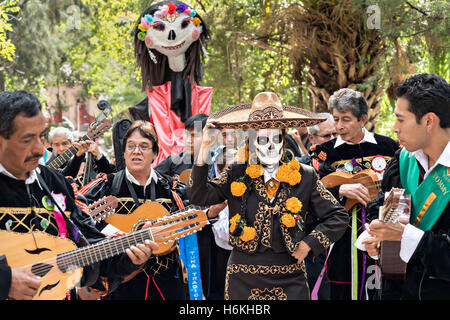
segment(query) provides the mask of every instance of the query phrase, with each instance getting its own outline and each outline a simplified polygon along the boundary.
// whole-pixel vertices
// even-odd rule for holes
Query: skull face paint
[[[259,129],[256,134],[256,138],[254,143],[256,154],[260,162],[263,166],[271,168],[278,167],[278,165],[283,153],[283,138],[281,129]]]

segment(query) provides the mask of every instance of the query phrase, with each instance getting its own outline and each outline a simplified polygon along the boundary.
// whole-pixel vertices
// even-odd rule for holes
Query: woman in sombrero
[[[299,163],[284,148],[284,133],[287,128],[314,125],[325,120],[311,112],[294,107],[282,105],[277,95],[271,92],[262,92],[255,97],[251,105],[242,105],[228,108],[212,115],[204,129],[202,146],[196,163],[193,168],[189,183],[189,197],[192,204],[207,206],[228,200],[230,219],[230,231],[229,240],[233,248],[228,262],[225,289],[225,299],[235,300],[250,299],[311,299],[306,279],[306,273],[304,259],[311,249],[316,256],[341,237],[349,220],[347,212],[324,187],[318,178],[313,168]],[[241,150],[242,158],[231,166],[217,179],[209,180],[207,160],[213,140],[211,132],[213,127],[246,130],[247,142]],[[306,215],[311,215],[307,220],[316,221],[313,225],[305,225]]]

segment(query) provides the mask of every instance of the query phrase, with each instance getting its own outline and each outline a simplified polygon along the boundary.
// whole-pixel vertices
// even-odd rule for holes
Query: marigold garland
[[[253,240],[256,236],[256,229],[252,227],[247,226],[240,214],[235,214],[229,221],[229,230],[231,235],[245,242]],[[289,183],[289,185],[293,186],[301,182],[302,177],[299,171],[300,169],[300,163],[295,159],[287,163],[282,163],[276,174],[277,179],[281,182]],[[301,211],[303,205],[299,199],[295,197],[290,197],[286,202],[286,209],[294,214],[286,213],[281,216],[281,221],[286,227],[291,228],[297,226],[301,231],[303,219],[297,213]],[[236,181],[232,182],[230,186],[231,192],[233,196],[240,197],[244,195],[247,189],[245,182],[244,184],[245,175]],[[245,174],[252,179],[256,179],[262,176],[264,171],[262,165],[258,164],[251,164],[246,167]],[[244,163],[248,163],[249,157],[249,149],[247,145],[238,149],[238,161]]]
[[[259,164],[252,164],[248,166],[245,172],[250,178],[255,179],[260,177],[263,173],[263,169],[261,165]]]
[[[238,197],[239,197],[243,196],[247,188],[245,184],[242,182],[234,181],[236,182],[232,182],[230,187],[232,195]]]
[[[288,228],[293,227],[296,225],[296,221],[293,215],[291,214],[283,214],[281,218],[281,222]]]
[[[249,227],[245,226],[243,229],[243,233],[240,237],[241,240],[245,242],[246,242],[250,241],[254,239],[256,235],[256,231],[255,228],[251,227]]]
[[[252,227],[247,226],[245,222],[241,217],[239,214],[237,214],[231,218],[229,222],[230,222],[230,225],[229,230],[231,235],[234,236],[243,241],[246,242],[253,240],[256,236],[256,229]]]
[[[289,211],[293,213],[297,213],[300,211],[301,211],[303,205],[301,201],[297,198],[296,197],[292,197],[286,200],[286,207]]]
[[[236,223],[231,223],[231,222],[230,220],[229,231],[231,233],[233,233],[234,232],[236,227]]]
[[[240,214],[237,214],[233,216],[230,220],[230,224],[237,224],[238,221],[242,219],[241,218]]]
[[[299,171],[300,169],[300,163],[296,160],[295,159],[293,160],[288,163],[289,168],[294,171]]]
[[[289,183],[289,185],[293,186],[299,183],[300,183],[301,179],[302,178],[300,173],[298,170],[300,169],[300,165],[297,160],[293,160],[288,164],[282,164],[279,168],[276,174],[278,180],[281,182]]]

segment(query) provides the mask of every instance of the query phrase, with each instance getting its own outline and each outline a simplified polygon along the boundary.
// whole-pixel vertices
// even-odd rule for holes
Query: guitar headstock
[[[207,223],[207,217],[205,212],[193,206],[189,206],[187,209],[175,214],[166,216],[158,219],[152,224],[151,231],[155,242],[160,243],[168,243],[174,241],[201,230]]]
[[[385,199],[383,204],[380,208],[379,214],[379,218],[381,221],[388,222],[396,223],[400,220],[409,220],[410,213],[411,201],[410,195],[405,192],[405,189],[397,188],[393,188],[385,194]]]
[[[112,123],[110,119],[104,119],[94,124],[96,125],[91,125],[88,130],[87,135],[89,139],[94,140],[100,136],[112,127]]]
[[[101,221],[110,215],[115,212],[115,209],[118,205],[118,199],[114,196],[110,195],[102,198],[96,202],[88,206],[89,211],[89,215],[93,218],[93,220],[97,223]]]

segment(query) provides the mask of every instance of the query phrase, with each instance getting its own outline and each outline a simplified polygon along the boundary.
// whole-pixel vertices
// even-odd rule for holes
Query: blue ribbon
[[[188,272],[188,284],[189,290],[190,300],[202,300],[202,291],[201,280],[200,263],[198,247],[197,238],[197,234],[193,234],[180,239],[179,240],[180,258],[185,266]]]

